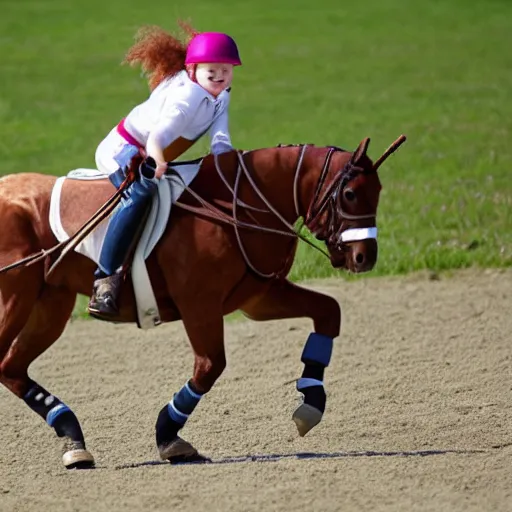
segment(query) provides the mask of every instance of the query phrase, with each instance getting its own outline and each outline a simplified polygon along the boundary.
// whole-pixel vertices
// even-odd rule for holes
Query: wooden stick
[[[378,160],[374,163],[373,168],[376,171],[385,160],[394,152],[398,149],[398,147],[406,141],[406,136],[402,134],[394,141]]]

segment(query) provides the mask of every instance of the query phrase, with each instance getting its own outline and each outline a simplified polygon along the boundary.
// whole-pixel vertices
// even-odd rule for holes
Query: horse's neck
[[[283,161],[283,166],[286,170],[287,174],[291,175],[292,183],[292,195],[294,195],[294,211],[298,211],[299,216],[305,218],[307,214],[314,197],[320,177],[325,159],[327,148],[319,147],[308,145],[295,148],[295,153],[291,160],[291,165]]]
[[[303,146],[291,146],[260,149],[251,151],[244,154],[232,152],[219,156],[217,167],[213,158],[205,160],[209,171],[201,172],[194,181],[193,188],[200,196],[208,200],[231,201],[233,188],[236,196],[240,195],[243,200],[255,205],[261,202],[254,197],[258,195],[256,188],[266,200],[259,198],[264,204],[267,200],[291,225],[300,217],[306,215],[314,194],[321,170],[326,148],[307,147],[299,167]],[[219,174],[218,179],[212,180],[212,175]],[[248,183],[249,179],[254,183],[255,187]],[[236,188],[237,176],[240,186]],[[241,169],[242,163],[246,170]],[[295,198],[295,184],[297,193]],[[245,170],[249,176],[245,176]]]
[[[300,148],[296,147],[278,147],[258,150],[253,152],[249,152],[246,156],[249,166],[249,171],[255,176],[255,180],[261,192],[269,202],[288,222],[293,223],[298,218],[296,211],[294,197],[294,182]]]
[[[307,150],[305,154],[299,174],[298,185],[298,204],[300,215],[305,218],[313,201],[324,165],[328,149],[323,147],[308,146]]]
[[[255,173],[258,185],[265,196],[291,224],[301,216],[305,217],[313,198],[322,168],[322,162],[325,156],[325,149],[313,146],[292,146],[286,147],[270,148],[266,150],[258,150],[247,154],[251,174]]]

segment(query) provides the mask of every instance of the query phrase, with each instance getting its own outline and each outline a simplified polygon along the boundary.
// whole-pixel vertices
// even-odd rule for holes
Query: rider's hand
[[[158,179],[160,179],[168,169],[167,163],[159,163],[156,168],[155,177]]]

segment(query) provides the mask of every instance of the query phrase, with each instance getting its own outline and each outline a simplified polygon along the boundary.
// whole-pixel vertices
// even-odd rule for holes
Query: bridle
[[[340,228],[335,230],[336,221],[343,219],[352,220],[376,219],[376,212],[359,215],[350,214],[343,210],[340,198],[344,188],[358,175],[367,171],[354,165],[351,160],[340,170],[321,196],[321,192],[328,175],[333,154],[337,152],[347,152],[339,148],[329,147],[313,197],[305,218],[305,225],[314,232],[313,228],[327,207],[329,211],[329,225],[327,229],[327,236],[316,237],[321,240],[326,240],[330,243],[335,242],[337,247],[346,242],[376,238],[377,234],[377,227],[355,228],[343,230],[343,223],[340,223]],[[261,191],[255,182],[244,161],[243,153],[237,152],[239,164],[233,188],[230,187],[220,167],[217,155],[214,159],[216,169],[223,182],[229,189],[233,196],[232,208],[235,233],[240,250],[248,267],[257,275],[266,279],[277,277],[283,274],[288,262],[285,263],[280,271],[271,273],[264,273],[257,269],[251,261],[244,246],[239,229],[241,227],[250,227],[238,221],[237,208],[241,203],[238,198],[240,179],[243,173],[255,192],[271,213],[275,215],[289,231],[284,231],[257,225],[249,226],[258,231],[283,235],[301,239],[329,258],[329,253],[314,244],[291,225],[273,206]],[[304,159],[309,145],[302,145],[300,150],[293,181],[293,194],[295,213],[300,218],[299,193],[299,183]],[[266,211],[249,206],[245,202],[242,206],[249,210]]]
[[[329,258],[329,253],[315,244],[296,229],[284,217],[268,200],[258,186],[246,165],[243,152],[237,151],[238,166],[233,186],[231,187],[220,166],[218,155],[214,155],[215,168],[221,180],[232,195],[232,217],[207,201],[186,185],[185,189],[202,207],[191,206],[178,200],[175,205],[189,211],[233,226],[239,249],[248,267],[261,278],[268,279],[281,276],[287,267],[287,261],[279,272],[265,273],[258,270],[252,262],[246,250],[239,229],[248,229],[269,234],[276,234],[302,240]],[[376,227],[365,228],[335,229],[336,222],[341,219],[352,220],[375,218],[376,214],[354,215],[344,211],[338,198],[348,183],[365,170],[355,166],[350,161],[337,174],[322,195],[321,193],[328,175],[333,154],[337,152],[347,152],[339,148],[329,146],[310,206],[305,219],[305,226],[315,233],[313,228],[326,209],[329,209],[329,225],[326,231],[327,236],[316,237],[320,240],[334,241],[337,236],[340,240],[336,245],[352,241],[376,238],[377,232]],[[285,229],[278,229],[242,221],[237,213],[240,206],[250,215],[250,211],[273,214],[281,222]],[[304,160],[309,145],[301,145],[294,175],[293,186],[293,194],[295,213],[300,218],[299,193],[299,183]],[[239,199],[240,182],[243,175],[249,184],[268,210],[252,207]],[[170,170],[170,177],[182,181],[180,175]]]
[[[328,244],[333,244],[339,249],[343,243],[377,238],[377,229],[375,225],[376,211],[363,214],[354,215],[345,211],[342,206],[342,197],[345,187],[359,175],[364,174],[376,173],[381,164],[405,142],[406,137],[401,134],[373,164],[371,169],[366,169],[356,166],[355,151],[345,166],[339,171],[323,193],[321,193],[330,169],[330,164],[334,153],[343,150],[334,146],[329,147],[314,194],[305,218],[305,225],[321,240],[327,240]],[[302,240],[328,257],[328,253],[314,244],[294,228],[270,203],[256,185],[245,164],[242,152],[237,151],[237,156],[239,163],[234,189],[230,188],[219,167],[217,157],[215,157],[215,167],[225,184],[233,192],[233,216],[230,220],[234,227],[240,250],[248,267],[257,275],[266,279],[281,276],[290,261],[286,261],[283,267],[280,271],[269,274],[263,273],[254,267],[249,258],[242,242],[239,231],[240,224],[237,219],[238,189],[242,171],[254,190],[267,207],[284,225],[289,231],[287,232],[250,224],[245,226],[263,232],[281,234],[298,238]],[[300,174],[308,145],[302,145],[300,150],[294,177],[293,192],[294,205],[296,215],[300,218],[299,193],[299,186]],[[343,229],[342,218],[348,221],[374,219],[373,226],[369,227]],[[328,225],[326,229],[326,236],[319,235],[317,227],[322,215],[328,209]],[[360,145],[357,152],[358,156],[365,155],[370,139],[366,137]],[[248,205],[242,205],[249,209],[261,211]],[[335,228],[338,223],[340,228]]]
[[[330,243],[335,243],[338,247],[342,243],[373,238],[377,237],[377,230],[375,226],[376,212],[355,215],[347,212],[343,209],[342,202],[343,191],[350,182],[361,174],[368,174],[373,171],[373,168],[369,171],[357,166],[350,160],[336,175],[322,195],[321,193],[327,177],[334,152],[347,152],[337,147],[330,147],[324,161],[321,173],[317,183],[313,197],[305,217],[305,224],[315,235],[320,235],[317,228],[319,220],[327,209],[329,221],[325,236],[321,236],[320,240],[326,240]],[[307,144],[301,148],[294,180],[294,199],[296,215],[300,216],[298,197],[298,186],[301,167],[307,148]],[[358,220],[374,219],[374,227],[343,229],[342,219],[351,221]]]

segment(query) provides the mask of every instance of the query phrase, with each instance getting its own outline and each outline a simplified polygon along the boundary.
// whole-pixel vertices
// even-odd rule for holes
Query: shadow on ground
[[[422,457],[438,455],[486,453],[486,450],[458,450],[452,449],[438,450],[432,449],[430,450],[406,451],[369,451],[347,452],[318,453],[310,452],[302,452],[286,454],[269,454],[237,456],[231,456],[204,461],[194,462],[182,462],[171,465],[210,464],[231,464],[253,462],[275,462],[287,459],[303,460],[318,459],[329,459],[367,457]],[[127,469],[148,466],[157,466],[170,464],[166,461],[144,461],[115,466],[115,469]]]

